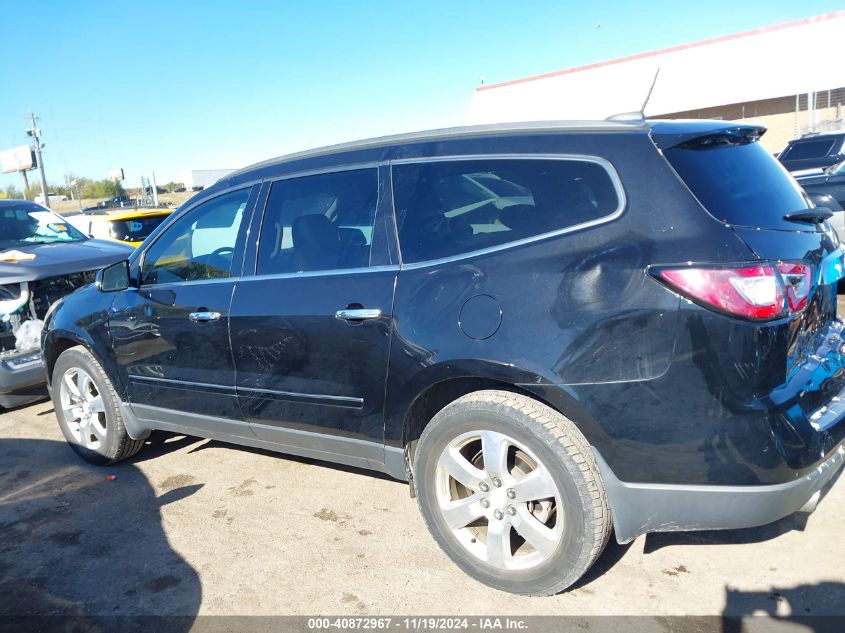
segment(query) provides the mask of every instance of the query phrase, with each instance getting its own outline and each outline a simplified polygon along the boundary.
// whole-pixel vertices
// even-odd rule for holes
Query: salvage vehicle
[[[36,203],[24,200],[0,200],[0,407],[8,408],[22,405],[46,397],[44,369],[40,349],[40,333],[43,321],[53,304],[74,290],[94,281],[96,270],[125,258],[132,249],[115,243],[88,239],[59,216]]]
[[[808,191],[807,194],[816,207],[822,207],[827,209],[831,212],[831,216],[828,221],[832,228],[836,231],[837,235],[840,240],[845,239],[845,210],[839,202],[829,194],[821,192],[812,191]]]
[[[46,195],[50,203],[55,202],[66,201],[68,200],[68,196],[51,192]],[[44,193],[34,195],[34,201],[38,204],[44,205]]]
[[[815,169],[830,166],[845,160],[845,132],[834,133],[812,134],[790,141],[784,149],[778,156],[778,160],[791,172],[809,169]]]
[[[138,203],[128,195],[124,194],[116,195],[98,203],[97,207],[102,208],[123,207],[136,205]]]
[[[827,194],[834,198],[841,206],[845,206],[845,159],[838,163],[827,167],[796,172],[792,174],[796,180],[808,194]]]
[[[63,214],[64,218],[72,225],[90,237],[109,240],[115,240],[133,247],[139,246],[147,236],[173,212],[173,209],[116,209],[112,210],[91,210],[70,214]]]
[[[845,324],[837,318],[836,286],[843,273],[843,253],[824,209],[816,208],[759,141],[764,127],[719,121],[628,121],[499,124],[396,136],[294,154],[231,173],[181,206],[129,258],[98,273],[97,282],[68,296],[47,318],[41,342],[59,426],[73,450],[93,464],[113,464],[138,452],[152,430],[171,431],[366,468],[407,480],[434,539],[459,567],[491,587],[523,594],[553,594],[574,584],[598,558],[613,531],[621,544],[649,532],[750,527],[813,508],[845,459]]]

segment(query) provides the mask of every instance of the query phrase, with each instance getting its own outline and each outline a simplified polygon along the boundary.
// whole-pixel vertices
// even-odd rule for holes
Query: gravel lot
[[[187,437],[157,437],[132,461],[106,469],[86,465],[64,444],[49,401],[0,414],[0,616],[16,613],[93,614],[252,614],[499,614],[595,614],[704,615],[768,613],[782,615],[845,615],[842,532],[845,521],[845,483],[835,482],[813,516],[796,515],[761,529],[642,537],[629,546],[610,545],[592,571],[576,588],[552,598],[524,598],[488,589],[465,576],[446,559],[429,536],[405,484],[370,473]]]

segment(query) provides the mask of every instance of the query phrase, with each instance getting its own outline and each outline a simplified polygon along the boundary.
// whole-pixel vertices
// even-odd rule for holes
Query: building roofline
[[[661,55],[704,46],[797,27],[838,18],[845,17],[845,10],[839,10],[823,14],[767,26],[737,33],[714,37],[698,41],[645,52],[584,65],[496,83],[477,87],[475,92],[481,92],[498,88],[560,76],[617,64]]]
[[[242,175],[253,170],[299,160],[337,153],[381,147],[404,143],[435,141],[488,135],[494,133],[520,133],[551,132],[630,131],[647,129],[644,121],[573,120],[571,121],[537,121],[485,124],[447,128],[391,135],[338,144],[292,153],[250,165],[225,176],[219,180],[224,180]]]

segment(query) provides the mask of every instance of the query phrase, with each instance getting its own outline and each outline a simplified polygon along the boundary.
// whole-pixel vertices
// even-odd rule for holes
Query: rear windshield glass
[[[124,220],[115,220],[111,222],[111,228],[112,236],[118,240],[134,242],[146,239],[154,229],[158,227],[167,217],[166,215],[157,215],[159,216],[142,217]]]
[[[665,156],[701,204],[715,217],[721,221],[733,225],[796,230],[809,230],[808,225],[785,220],[783,215],[808,208],[807,200],[797,183],[789,176],[784,167],[757,142],[742,144],[695,146],[681,146],[665,150]]]
[[[798,141],[794,143],[784,151],[780,157],[781,160],[800,160],[821,158],[827,156],[835,143],[835,139],[819,139]]]

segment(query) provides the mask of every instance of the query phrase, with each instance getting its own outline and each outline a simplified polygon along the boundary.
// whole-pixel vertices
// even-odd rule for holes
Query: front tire
[[[448,556],[469,575],[490,586],[508,592],[529,595],[548,595],[560,592],[576,582],[594,563],[607,543],[612,527],[607,497],[590,447],[573,423],[558,412],[526,396],[502,391],[480,391],[461,397],[437,413],[421,434],[414,457],[414,477],[420,509],[432,535]]]
[[[127,433],[119,405],[119,399],[111,382],[94,356],[84,346],[76,346],[63,352],[56,361],[52,374],[52,397],[55,413],[63,434],[73,450],[88,462],[98,465],[112,464],[135,455],[144,445],[144,440],[133,440]]]

